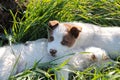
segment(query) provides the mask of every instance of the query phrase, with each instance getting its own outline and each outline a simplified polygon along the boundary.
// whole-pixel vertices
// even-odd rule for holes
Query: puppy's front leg
[[[66,66],[65,66],[60,70],[56,72],[57,74],[57,80],[68,80],[69,78],[69,72],[67,64]]]

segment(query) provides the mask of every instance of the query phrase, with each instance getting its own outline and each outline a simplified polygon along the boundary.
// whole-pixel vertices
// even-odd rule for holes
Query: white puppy
[[[49,28],[50,26],[49,34],[48,51],[51,55],[51,56],[55,57],[59,57],[65,55],[65,52],[67,52],[67,54],[72,53],[78,51],[83,51],[87,48],[93,46],[102,49],[99,55],[103,55],[102,53],[105,49],[105,54],[107,54],[110,58],[114,59],[120,56],[120,27],[102,27],[95,25],[86,23],[78,22],[66,22],[60,23],[59,21],[55,20],[49,22]],[[76,56],[79,61],[79,57],[80,57],[81,61],[85,62],[83,61],[87,60],[88,64],[86,65],[82,63],[78,63],[83,65],[81,68],[79,65],[78,70],[79,68],[81,69],[85,67],[93,62],[88,59],[88,56],[87,58],[82,56],[83,55],[78,56],[77,54],[71,61],[73,64],[70,64],[74,66],[75,66],[76,62],[74,61]],[[67,74],[66,70],[61,73],[64,77],[64,74]],[[100,61],[102,56],[99,56],[95,55]],[[61,62],[66,59],[62,59],[64,60],[60,60],[60,62]],[[97,54],[99,53],[94,53]],[[74,62],[72,62],[73,60]],[[89,56],[90,58],[90,55]],[[59,61],[58,62],[59,64]],[[66,77],[67,79],[67,76]]]
[[[50,56],[47,52],[47,40],[45,39],[38,39],[40,40],[32,41],[31,41],[25,44],[21,44],[9,46],[5,46],[0,48],[0,80],[6,80],[8,79],[10,75],[15,74],[24,70],[25,69],[31,68],[34,64],[34,63],[39,61],[40,60],[42,62],[47,62],[51,60]]]
[[[70,71],[72,71],[77,70],[82,71],[87,68],[93,65],[98,67],[102,66],[102,67],[107,65],[108,61],[110,64],[110,62],[113,63],[113,62],[106,53],[105,51],[99,48],[94,47],[90,47],[86,49],[84,53],[76,53],[75,55],[67,57],[66,60],[68,59],[69,60],[67,64],[59,71],[57,72],[57,76],[58,80],[63,80],[60,78],[64,78],[64,80],[69,80],[69,76],[68,75]],[[106,65],[104,65],[105,63]]]
[[[91,24],[84,23],[78,22],[69,22],[59,23],[59,21],[54,20],[49,22],[49,26],[51,29],[49,33],[50,33],[48,47],[48,52],[53,56],[59,56],[64,54],[60,54],[66,51],[75,50],[83,49],[83,50],[91,46],[97,47],[105,50],[112,59],[114,59],[120,55],[120,27],[101,27]]]

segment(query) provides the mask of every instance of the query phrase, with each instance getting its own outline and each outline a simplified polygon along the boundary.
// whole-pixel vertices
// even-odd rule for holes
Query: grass
[[[47,33],[48,25],[47,26],[48,21],[53,20],[60,20],[58,21],[63,22],[68,21],[66,22],[73,21],[81,21],[95,24],[105,26],[120,26],[120,1],[118,0],[30,0],[28,5],[26,7],[26,11],[25,11],[22,13],[20,13],[24,16],[21,18],[18,17],[18,12],[15,14],[12,13],[12,11],[10,11],[13,18],[13,25],[9,32],[4,29],[5,33],[5,35],[1,36],[2,38],[6,37],[10,42],[15,43],[25,42],[29,40],[35,40],[39,38],[47,37]],[[107,67],[108,71],[103,72],[102,73],[100,69],[94,67],[86,69],[86,70],[82,72],[78,71],[74,72],[76,74],[76,78],[74,75],[73,77],[71,76],[74,80],[78,79],[79,80],[119,80],[120,76],[120,71],[118,67],[114,66],[110,67]],[[42,69],[38,67],[41,65],[37,65],[35,64],[32,69],[26,70],[23,72],[17,75],[11,77],[10,80],[53,80],[53,77],[55,77],[55,75],[53,72],[57,71],[56,68],[48,68]],[[0,41],[0,44],[1,46],[4,40],[2,41]],[[93,74],[92,72],[91,74],[91,70],[94,70]],[[10,37],[11,35],[11,41],[10,39],[9,35]],[[23,1],[25,0],[20,0]]]

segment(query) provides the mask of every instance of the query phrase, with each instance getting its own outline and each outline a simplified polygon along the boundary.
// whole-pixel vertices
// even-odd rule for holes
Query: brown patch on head
[[[70,24],[64,24],[67,29],[67,30],[73,37],[77,38],[78,37],[80,32],[82,31],[82,27],[80,26],[78,26]]]
[[[82,27],[81,26],[77,26],[73,24],[71,24],[65,23],[64,26],[65,24],[65,28],[66,26],[69,32],[71,28],[75,27],[76,28],[81,32],[82,31]]]
[[[68,24],[64,24],[67,29],[67,34],[64,36],[62,42],[61,40],[61,44],[69,47],[74,46],[72,45],[76,42],[75,41],[79,35],[79,33],[80,33],[82,29],[79,25],[79,27],[74,25]]]
[[[67,26],[68,32],[72,27],[73,25],[67,23],[63,24],[65,25],[66,28]]]
[[[75,38],[69,33],[64,36],[62,42],[61,40],[61,44],[66,46],[70,47],[74,44],[75,40]]]
[[[52,30],[56,28],[59,24],[59,21],[55,20],[51,21],[49,21],[48,25]]]
[[[75,27],[73,27],[71,28],[69,33],[75,38],[77,38],[79,36],[79,32],[82,32],[80,31],[79,30],[79,29]]]

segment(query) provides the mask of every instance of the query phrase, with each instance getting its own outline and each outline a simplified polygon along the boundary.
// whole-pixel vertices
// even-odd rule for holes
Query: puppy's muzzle
[[[50,53],[54,58],[56,56],[57,50],[53,49],[50,49]]]

